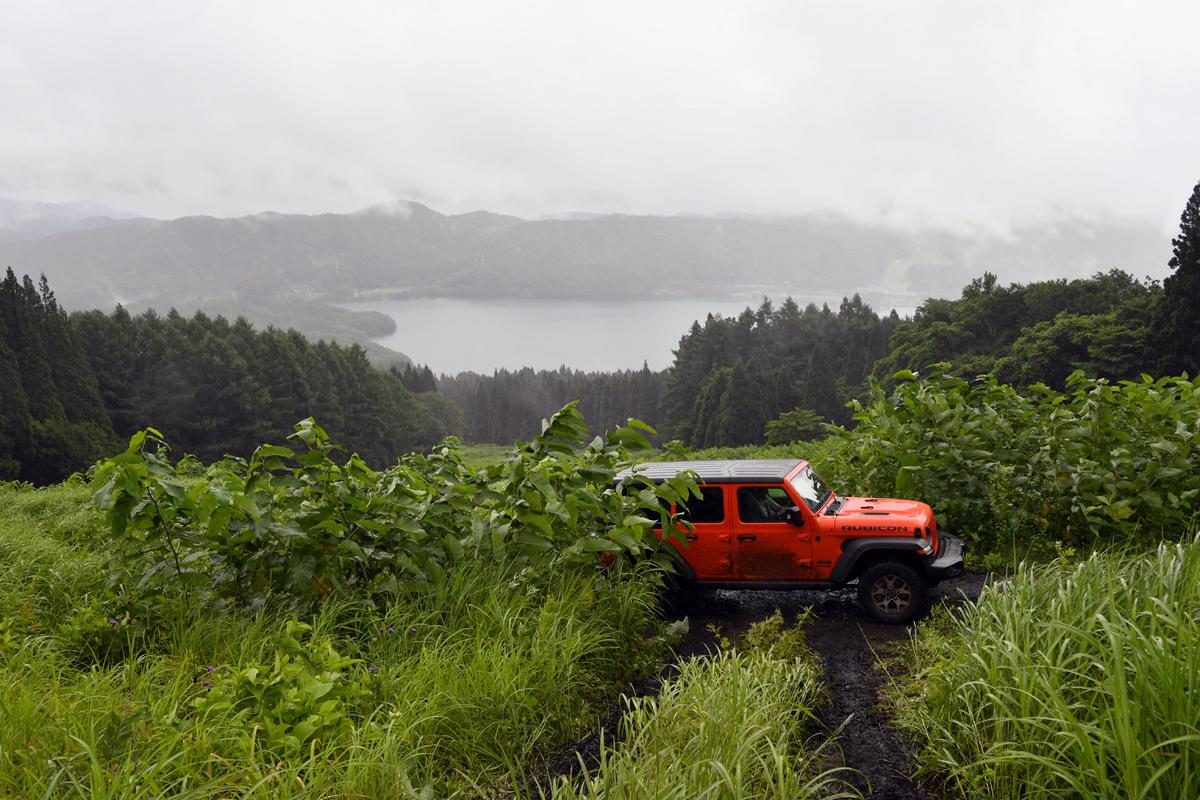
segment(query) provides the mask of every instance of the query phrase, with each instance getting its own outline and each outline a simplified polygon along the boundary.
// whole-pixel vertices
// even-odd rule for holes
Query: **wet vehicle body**
[[[835,589],[858,580],[860,602],[867,613],[882,622],[907,623],[923,610],[929,587],[963,572],[964,542],[940,531],[931,507],[920,501],[884,498],[841,497],[832,491],[804,459],[766,459],[657,462],[642,463],[628,472],[657,483],[689,470],[697,476],[702,495],[673,510],[681,522],[668,538],[680,557],[676,588],[685,591],[709,589]]]

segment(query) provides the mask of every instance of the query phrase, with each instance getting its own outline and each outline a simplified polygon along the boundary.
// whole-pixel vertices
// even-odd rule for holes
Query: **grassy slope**
[[[788,800],[858,796],[831,771],[820,770],[828,742],[818,735],[805,738],[816,722],[815,710],[824,700],[823,678],[817,657],[804,643],[801,625],[786,629],[778,611],[774,616],[752,626],[736,650],[683,662],[678,675],[666,684],[658,696],[630,700],[622,725],[623,739],[619,746],[603,751],[599,767],[574,785],[564,781],[554,788],[553,800],[611,800],[645,798],[660,800],[690,800],[694,798],[754,798]]]
[[[164,793],[201,797],[238,796],[255,785],[260,797],[404,796],[429,784],[441,795],[492,796],[513,785],[533,755],[575,736],[592,722],[596,705],[612,701],[616,679],[652,659],[653,648],[641,639],[650,591],[641,580],[606,585],[598,578],[567,575],[546,582],[501,577],[494,567],[460,571],[436,594],[395,604],[382,615],[346,606],[325,607],[302,645],[308,656],[282,661],[286,669],[330,648],[353,661],[321,675],[339,692],[359,693],[329,711],[336,723],[320,744],[293,748],[267,734],[273,716],[266,704],[237,713],[199,714],[210,692],[235,692],[251,667],[276,675],[289,694],[283,705],[324,714],[319,703],[295,694],[311,690],[313,681],[278,672],[276,659],[288,620],[265,612],[255,617],[178,609],[157,620],[107,620],[101,605],[103,556],[88,545],[100,534],[83,487],[63,486],[34,491],[0,487],[0,733],[0,796],[153,797]]]
[[[895,684],[893,699],[902,723],[924,749],[923,760],[931,774],[947,779],[967,796],[997,798],[1101,797],[1194,798],[1200,783],[1200,538],[1187,543],[1162,545],[1145,555],[1096,554],[1075,565],[1061,564],[1021,569],[1000,587],[986,588],[977,607],[965,607],[958,615],[924,622],[907,658],[907,675]]]

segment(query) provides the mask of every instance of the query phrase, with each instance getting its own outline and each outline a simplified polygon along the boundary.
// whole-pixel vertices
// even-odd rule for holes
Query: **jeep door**
[[[681,518],[691,523],[691,530],[682,525],[677,529],[676,536],[687,541],[687,546],[683,548],[677,540],[672,543],[691,567],[699,580],[728,580],[733,576],[728,487],[713,484],[701,486],[702,497],[691,498],[686,506],[677,509]]]
[[[735,577],[744,580],[807,580],[813,578],[812,557],[811,526],[797,526],[787,520],[787,510],[796,504],[782,484],[741,485],[736,486],[736,508],[733,521]]]

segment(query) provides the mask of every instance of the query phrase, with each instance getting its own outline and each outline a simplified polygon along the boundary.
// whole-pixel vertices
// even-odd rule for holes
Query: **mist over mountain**
[[[96,203],[86,202],[51,203],[0,198],[0,240],[35,238],[68,231],[105,227],[137,218],[136,214],[110,208]]]
[[[907,231],[859,222],[835,213],[790,217],[583,215],[531,220],[483,211],[449,216],[417,203],[397,203],[348,214],[299,215],[268,213],[229,219],[200,216],[172,220],[75,218],[75,229],[0,240],[0,262],[23,272],[47,274],[66,308],[110,308],[113,304],[235,307],[250,300],[338,302],[367,297],[502,297],[630,300],[651,297],[729,297],[792,294],[802,300],[862,292],[868,302],[914,306],[926,296],[948,296],[987,269],[1006,281],[1082,276],[1116,266],[1138,275],[1164,275],[1170,237],[1151,225],[1109,220],[1070,219],[1016,228],[1008,235],[930,229]]]

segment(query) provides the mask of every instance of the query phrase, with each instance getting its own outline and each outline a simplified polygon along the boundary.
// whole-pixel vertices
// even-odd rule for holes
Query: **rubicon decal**
[[[870,531],[893,532],[908,532],[909,528],[905,526],[891,525],[846,525],[841,529],[845,531]]]

